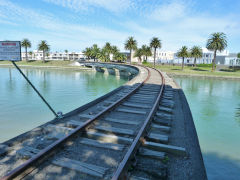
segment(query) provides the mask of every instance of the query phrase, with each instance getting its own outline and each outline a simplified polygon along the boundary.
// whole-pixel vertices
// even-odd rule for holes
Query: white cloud
[[[178,1],[173,1],[169,3],[165,3],[156,7],[156,9],[150,14],[150,18],[164,22],[174,20],[181,18],[185,16],[187,11],[186,4],[186,3]]]
[[[109,11],[114,12],[118,12],[123,11],[129,8],[131,5],[132,4],[130,0],[44,0],[44,1],[58,5],[64,7],[71,9],[78,12],[81,11],[85,11],[90,9],[94,7],[98,7],[103,8]]]
[[[44,39],[48,41],[52,50],[62,50],[66,49],[73,50],[80,50],[95,43],[102,45],[107,41],[120,47],[124,51],[123,44],[128,36],[134,36],[137,40],[140,47],[143,44],[149,44],[150,39],[154,36],[159,37],[162,41],[162,49],[176,51],[183,45],[192,46],[194,45],[205,46],[208,36],[212,33],[222,31],[226,33],[229,38],[229,45],[233,39],[239,39],[240,24],[236,15],[223,14],[220,16],[216,16],[212,14],[196,13],[190,11],[192,4],[179,1],[173,1],[167,4],[160,5],[156,5],[154,10],[151,4],[151,9],[153,13],[149,15],[149,10],[146,4],[144,4],[140,14],[138,17],[124,17],[124,21],[117,18],[112,21],[110,26],[106,26],[90,24],[78,24],[74,17],[78,18],[79,14],[72,13],[72,17],[61,19],[61,16],[57,16],[45,10],[27,8],[7,0],[0,0],[0,24],[8,26],[13,26],[10,33],[0,29],[0,39],[10,39],[11,37],[17,39],[28,38],[32,40],[35,47],[39,41]],[[55,0],[56,3],[64,3],[60,6],[72,6],[78,2],[86,2],[84,1],[71,1]],[[99,0],[98,3],[101,3],[101,7],[107,8],[113,2],[111,2],[104,0]],[[89,0],[90,7],[98,5],[93,5],[94,0]],[[157,13],[162,15],[158,17],[153,14]],[[25,28],[25,30],[20,30],[15,27]],[[135,10],[136,10],[140,7],[138,3]],[[67,21],[73,17],[74,21]],[[69,2],[74,4],[65,4]]]
[[[47,14],[44,12],[39,12],[35,10],[30,9],[21,7],[9,1],[4,0],[0,0],[0,17],[0,23],[7,23],[13,25],[25,26],[27,27],[36,28],[35,32],[30,33],[35,39],[36,43],[42,39],[48,40],[50,43],[54,43],[53,50],[62,47],[67,47],[74,49],[83,49],[87,46],[91,46],[93,43],[97,43],[102,44],[109,40],[112,44],[121,45],[122,41],[122,37],[127,37],[126,33],[122,32],[99,26],[95,26],[89,25],[88,26],[65,22],[56,17],[52,14]],[[30,34],[25,32],[21,33],[16,29],[12,29],[11,34],[21,39],[26,37],[30,39]],[[6,33],[4,39],[9,39],[10,35],[9,33]],[[2,14],[9,14],[8,12],[12,13],[6,17],[1,15]],[[76,44],[80,44],[81,46],[76,47]],[[40,31],[40,35],[36,33]]]

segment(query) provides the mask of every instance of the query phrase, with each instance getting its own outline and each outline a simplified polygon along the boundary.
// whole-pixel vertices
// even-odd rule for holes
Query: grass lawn
[[[41,61],[30,61],[28,62],[24,61],[16,62],[17,65],[23,65],[38,66],[61,66],[59,67],[69,66],[67,65],[74,63],[71,61],[59,61],[56,60],[52,61],[47,61],[44,63]],[[3,64],[8,65],[6,64],[12,65],[12,63],[8,61],[0,61],[0,65]]]
[[[210,76],[227,77],[239,77],[240,79],[240,70],[233,71],[232,69],[225,69],[225,71],[219,71],[211,72],[211,67],[193,67],[185,66],[183,70],[181,70],[181,66],[165,65],[156,65],[156,68],[160,70],[171,74],[188,75],[193,75]],[[153,67],[153,64],[151,63],[144,63],[143,65],[151,67]]]

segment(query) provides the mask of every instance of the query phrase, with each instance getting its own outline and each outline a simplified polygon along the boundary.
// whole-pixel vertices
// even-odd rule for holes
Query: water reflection
[[[12,68],[7,69],[9,70],[9,77],[10,78],[6,79],[6,84],[5,82],[6,86],[8,92],[13,92],[16,86],[15,80],[12,78]]]
[[[235,115],[235,119],[236,121],[239,125],[240,127],[240,104],[238,105],[239,107],[237,109],[236,107]]]
[[[104,76],[102,73],[85,71],[60,70],[46,69],[38,69],[22,68],[23,71],[34,85],[53,107],[56,111],[60,110],[66,113],[112,90],[126,82],[124,79],[119,79],[112,75]],[[16,69],[12,68],[0,68],[0,109],[1,107],[0,116],[0,143],[6,140],[52,119],[53,115],[48,109],[26,81]]]
[[[240,137],[240,81],[215,79],[211,78],[199,78],[195,77],[191,78],[175,77],[175,79],[182,87],[189,103],[193,116],[199,139],[200,144],[203,154],[204,161],[206,164],[207,172],[209,180],[214,179],[238,179],[235,177],[240,177],[240,160],[239,153],[240,145],[239,141]]]

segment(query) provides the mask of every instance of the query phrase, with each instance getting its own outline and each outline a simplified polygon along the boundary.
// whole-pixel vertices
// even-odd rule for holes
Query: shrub
[[[212,64],[197,64],[197,67],[212,67]]]

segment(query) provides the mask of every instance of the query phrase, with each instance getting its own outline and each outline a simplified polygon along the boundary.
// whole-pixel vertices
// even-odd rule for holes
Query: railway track
[[[45,135],[39,138],[37,142],[25,144],[23,148],[16,152],[19,159],[29,159],[9,172],[0,180],[15,179],[99,179],[157,179],[166,178],[167,174],[167,168],[163,161],[167,161],[166,153],[185,154],[185,149],[183,148],[168,145],[172,110],[174,106],[172,89],[165,86],[165,82],[164,78],[160,72],[153,69],[147,68],[148,75],[144,82],[137,84],[122,91],[117,94],[118,98],[104,100],[97,108],[78,113],[70,118],[60,120],[46,126],[41,132]],[[45,143],[40,143],[43,138]]]

